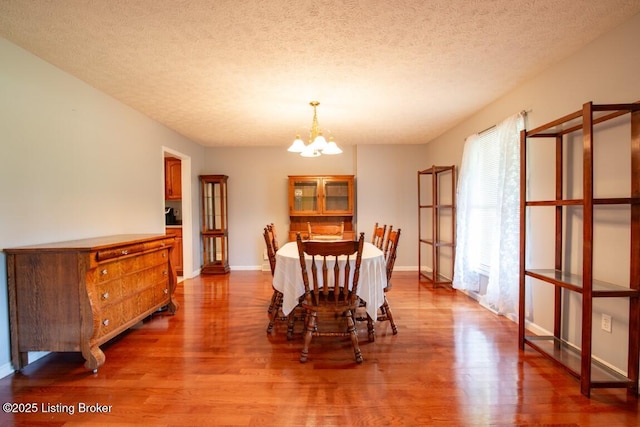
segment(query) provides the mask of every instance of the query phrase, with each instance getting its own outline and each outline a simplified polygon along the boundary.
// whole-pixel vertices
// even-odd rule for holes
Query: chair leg
[[[312,337],[313,333],[316,328],[317,314],[316,312],[312,312],[307,314],[306,319],[306,330],[305,332],[303,349],[301,353],[300,360],[301,363],[305,363],[308,357],[309,347]]]
[[[270,316],[273,311],[277,301],[279,292],[274,289],[271,299],[270,304],[268,308],[268,313]]]
[[[367,314],[367,324],[368,334],[368,338],[370,342],[374,342],[375,340],[375,331],[374,322],[372,318]]]
[[[302,306],[298,306],[292,310],[288,317],[287,338],[287,340],[292,340],[293,338],[294,329],[295,321],[300,319],[296,316],[299,311],[303,310]],[[306,319],[307,318],[303,317],[304,325],[306,325]]]
[[[275,321],[275,318],[276,314],[272,313],[271,315],[267,329],[267,334],[271,334],[273,330]]]
[[[378,319],[381,320],[387,320],[391,323],[392,331],[394,335],[398,333],[397,327],[396,327],[390,307],[387,300],[385,295],[385,297],[384,302],[382,308],[381,306],[382,314],[383,314],[382,319]]]
[[[273,330],[276,319],[286,319],[286,317],[280,318],[278,317],[282,306],[282,302],[283,294],[279,292],[274,290],[274,293],[272,299],[273,308],[270,308],[270,319],[267,330],[267,333],[270,334]]]
[[[350,310],[347,314],[348,330],[351,337],[352,344],[354,349],[355,357],[356,362],[359,364],[363,362],[363,358],[359,346],[356,328],[355,327],[355,323],[353,317],[353,315]]]

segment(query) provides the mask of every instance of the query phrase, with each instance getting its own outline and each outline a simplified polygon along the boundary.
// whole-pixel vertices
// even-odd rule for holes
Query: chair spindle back
[[[304,285],[306,302],[314,306],[332,304],[338,306],[347,305],[354,305],[358,303],[357,293],[362,255],[364,243],[364,233],[361,233],[358,241],[345,240],[333,241],[303,241],[298,232],[297,242]],[[309,275],[305,254],[311,257],[311,274]],[[353,268],[350,261],[355,259]]]

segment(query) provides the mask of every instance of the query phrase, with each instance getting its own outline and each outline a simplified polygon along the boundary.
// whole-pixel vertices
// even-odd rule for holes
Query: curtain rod
[[[479,136],[494,129],[497,125],[498,124],[495,124],[477,133],[478,137]],[[520,115],[525,116],[533,110],[530,109],[528,110],[521,110],[519,113]]]

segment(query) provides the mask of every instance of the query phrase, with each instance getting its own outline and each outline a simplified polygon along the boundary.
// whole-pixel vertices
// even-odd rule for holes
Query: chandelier
[[[320,103],[317,101],[313,101],[309,103],[313,108],[314,110],[312,125],[310,132],[309,144],[306,144],[301,140],[299,135],[296,135],[296,138],[292,144],[288,149],[289,152],[300,153],[301,156],[306,157],[317,157],[323,154],[339,154],[343,151],[337,146],[332,137],[327,141],[322,134],[322,132],[319,128],[317,119],[316,108]]]

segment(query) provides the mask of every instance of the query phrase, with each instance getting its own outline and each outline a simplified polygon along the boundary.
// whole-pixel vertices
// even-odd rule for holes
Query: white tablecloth
[[[377,310],[384,302],[384,289],[386,285],[386,269],[383,252],[369,242],[364,242],[357,295],[367,303],[366,311],[374,321],[377,317]],[[287,242],[276,252],[276,265],[273,280],[273,287],[283,293],[283,303],[282,308],[283,312],[286,316],[297,306],[299,298],[304,294],[304,286],[298,253],[297,242]],[[309,257],[307,267],[309,275],[311,261]],[[355,256],[350,259],[350,263],[355,263]]]

